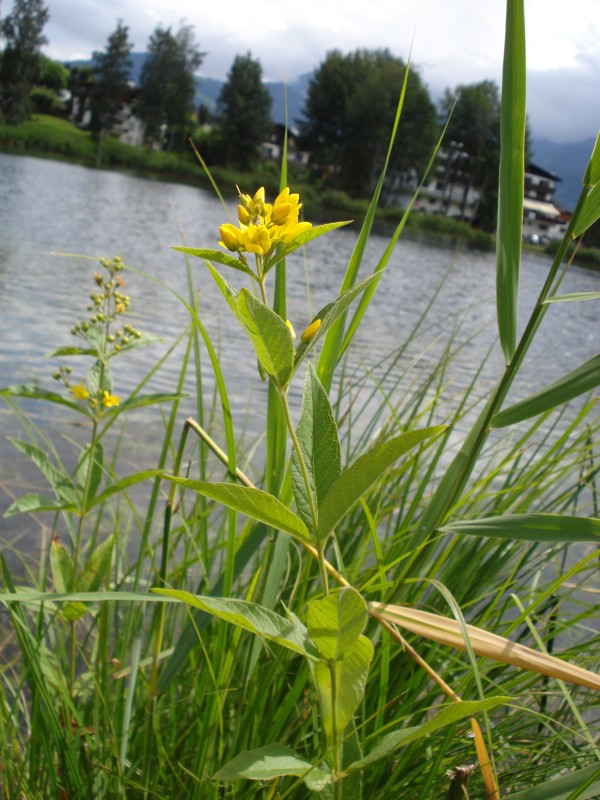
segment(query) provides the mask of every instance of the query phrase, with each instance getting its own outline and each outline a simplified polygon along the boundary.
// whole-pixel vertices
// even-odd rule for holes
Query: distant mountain
[[[532,159],[535,164],[547,170],[555,172],[562,181],[557,184],[556,197],[557,203],[572,211],[576,204],[581,188],[582,179],[596,140],[592,138],[573,143],[559,144],[544,138],[532,137]]]

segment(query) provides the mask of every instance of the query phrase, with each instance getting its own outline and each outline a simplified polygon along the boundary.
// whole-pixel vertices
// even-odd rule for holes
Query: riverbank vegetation
[[[4,387],[0,393],[22,427],[14,448],[41,471],[49,490],[15,497],[6,515],[37,515],[43,538],[35,561],[23,553],[20,573],[0,557],[1,593],[7,627],[0,670],[0,773],[6,797],[249,799],[474,798],[525,800],[591,799],[600,793],[597,736],[597,546],[600,536],[597,447],[600,425],[593,393],[600,383],[600,355],[584,362],[573,352],[571,371],[523,399],[518,384],[542,321],[560,305],[597,302],[598,295],[562,295],[568,248],[600,215],[600,139],[591,157],[579,203],[533,307],[518,314],[525,132],[524,2],[508,0],[502,115],[497,262],[498,343],[504,362],[490,391],[482,389],[477,363],[468,386],[449,392],[448,371],[467,345],[450,336],[437,360],[407,357],[411,345],[428,332],[427,309],[398,349],[355,373],[345,357],[372,301],[385,286],[387,265],[406,221],[400,218],[374,270],[363,259],[383,186],[384,166],[341,284],[325,306],[301,320],[287,319],[286,257],[344,224],[303,220],[302,196],[290,190],[285,156],[277,190],[239,193],[235,223],[223,218],[219,240],[179,248],[189,290],[180,297],[182,354],[171,393],[152,394],[146,386],[156,368],[175,356],[171,348],[127,397],[119,388],[119,372],[138,348],[154,341],[128,319],[144,274],[111,257],[91,263],[89,305],[74,315],[70,339],[53,350],[53,382]],[[199,311],[196,275],[207,270],[244,335],[245,357],[256,375],[251,410],[262,417],[265,431],[252,442],[233,426],[229,397],[248,388],[225,385],[218,352]],[[158,463],[133,465],[120,458],[127,417],[143,409],[153,436],[159,428],[163,444]],[[30,412],[35,404],[50,403],[66,415],[55,431],[45,431]],[[180,418],[181,402],[188,377],[196,392],[194,417]],[[450,308],[442,286],[430,288],[430,302],[444,304],[457,321],[472,310]],[[53,441],[63,433],[73,452],[63,461]],[[289,407],[293,392],[303,399],[297,414]],[[562,347],[558,330],[551,347]]]

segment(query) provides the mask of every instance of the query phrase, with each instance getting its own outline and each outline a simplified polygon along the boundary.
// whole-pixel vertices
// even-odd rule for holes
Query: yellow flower
[[[86,387],[84,385],[82,380],[79,384],[80,385],[72,386],[70,390],[72,394],[76,400],[84,400],[89,397],[89,393]]]
[[[219,230],[221,238],[220,245],[233,252],[241,251],[242,247],[241,236],[241,231],[233,225],[228,223],[221,226]]]
[[[115,407],[120,404],[120,399],[118,396],[112,395],[106,390],[104,390],[102,398],[102,405],[107,408]]]
[[[264,224],[256,225],[250,224],[242,235],[242,239],[245,249],[249,252],[262,255],[267,253],[271,250],[272,245],[268,230]]]
[[[316,334],[319,329],[321,325],[321,319],[316,319],[307,327],[301,335],[301,340],[302,344],[306,344],[310,343]]]

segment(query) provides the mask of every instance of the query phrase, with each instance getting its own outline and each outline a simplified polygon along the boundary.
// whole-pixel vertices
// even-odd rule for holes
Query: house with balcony
[[[523,208],[523,239],[543,242],[547,240],[562,238],[565,232],[569,221],[570,215],[556,206],[554,200],[557,183],[562,180],[553,172],[548,171],[530,162],[526,167]]]

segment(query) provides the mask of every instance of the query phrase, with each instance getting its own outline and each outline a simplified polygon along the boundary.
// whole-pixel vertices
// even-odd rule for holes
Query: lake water
[[[188,296],[184,257],[168,248],[181,243],[202,247],[217,247],[219,225],[226,221],[224,208],[204,190],[55,162],[0,154],[0,386],[33,381],[53,390],[56,386],[51,377],[58,363],[45,357],[52,348],[73,343],[68,330],[84,315],[96,262],[63,255],[76,254],[97,257],[120,255],[126,264],[162,281],[178,293]],[[444,289],[402,363],[416,361],[415,370],[426,370],[461,322],[457,340],[464,345],[448,376],[447,393],[455,393],[468,384],[488,349],[493,351],[481,379],[481,389],[495,381],[503,368],[495,323],[495,258],[493,254],[455,251],[425,243],[402,240],[396,248],[366,320],[348,359],[351,367],[369,366],[401,345],[445,277]],[[219,348],[237,430],[260,431],[266,387],[258,380],[249,345],[201,261],[193,259],[193,276],[205,325]],[[566,372],[598,352],[599,329],[596,303],[555,304],[547,315],[512,395],[517,399]],[[161,343],[124,356],[115,370],[115,393],[124,397],[171,346],[188,323],[187,312],[175,297],[151,279],[134,274],[126,275],[133,324],[145,332],[161,336]],[[350,227],[321,238],[288,260],[289,316],[298,332],[303,329],[313,312],[336,295],[358,232]],[[0,514],[34,479],[5,437],[23,434],[12,413],[0,400]],[[547,274],[549,259],[526,253],[523,261],[520,294],[520,316],[523,323]],[[43,428],[60,423],[60,437],[68,437],[68,412],[31,402],[21,404]],[[176,384],[183,350],[177,350],[146,390],[172,391]],[[563,283],[564,292],[598,290],[599,274],[574,266]],[[369,275],[388,242],[376,234],[370,239],[361,274]],[[150,446],[127,453],[133,468],[154,467],[156,455]],[[157,408],[139,411],[132,428],[162,425]],[[22,527],[0,518],[0,539]],[[235,216],[235,187],[221,187]],[[207,399],[214,384],[208,368],[204,379]],[[302,384],[299,379],[291,400],[297,408]],[[309,277],[312,308],[309,312],[305,278]],[[191,397],[182,410],[182,417],[194,408]],[[240,273],[227,276],[236,285]]]

